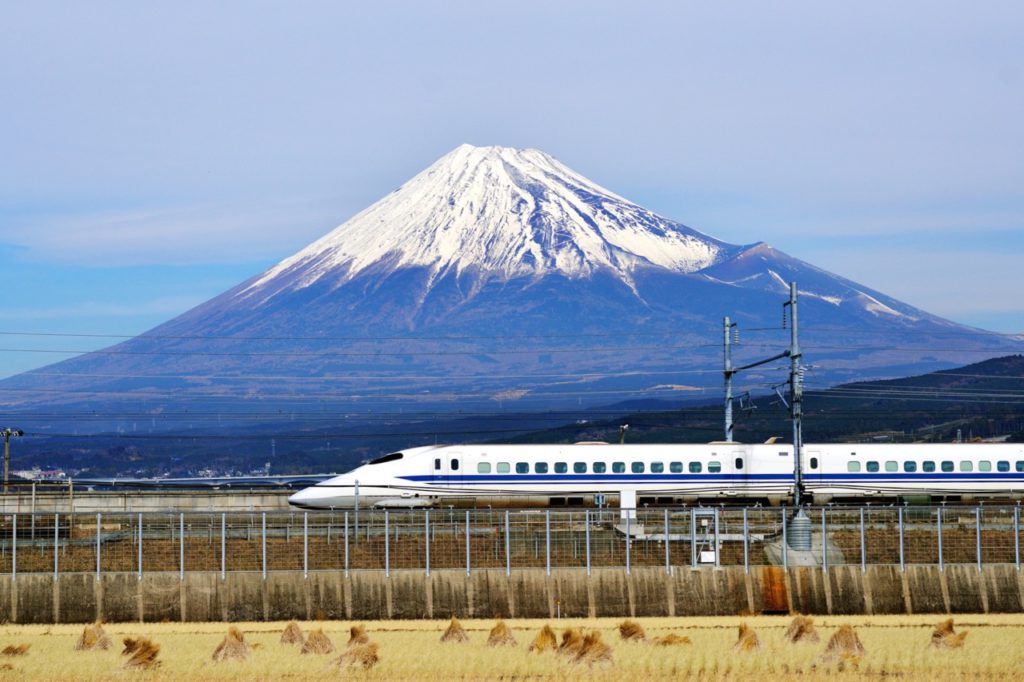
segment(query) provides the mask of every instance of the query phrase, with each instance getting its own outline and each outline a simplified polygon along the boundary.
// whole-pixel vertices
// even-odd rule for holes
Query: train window
[[[924,461],[922,464],[922,471],[930,473],[935,472],[936,466],[934,461]]]
[[[371,465],[380,464],[393,461],[399,460],[403,458],[403,452],[398,452],[385,455],[368,463]]]
[[[816,457],[811,457],[810,460],[810,468],[813,469],[817,469],[818,467],[818,458]]]
[[[450,467],[452,471],[457,471],[459,468],[459,459],[455,458],[452,458],[450,462]]]
[[[742,470],[744,465],[743,458],[738,456],[735,460],[735,468],[738,470]]]
[[[912,461],[904,461],[904,472],[911,473],[916,472],[917,468],[917,463]]]
[[[878,472],[880,467],[878,461],[868,461],[866,464],[866,468],[867,472]]]
[[[567,473],[568,469],[567,463],[563,462],[556,462],[554,466],[554,472],[558,474],[562,474]]]
[[[1024,472],[1024,461],[1022,461],[1018,460],[1015,467],[1017,472]]]
[[[479,462],[478,465],[478,473],[483,474],[487,474],[491,473],[491,464],[488,462]]]
[[[625,473],[625,462],[612,462],[612,469],[613,473]]]
[[[997,470],[1000,472],[1010,472],[1010,463],[1007,461],[997,461]]]
[[[548,464],[543,462],[537,462],[534,466],[534,472],[538,474],[544,474],[548,473]]]
[[[942,472],[954,472],[954,462],[950,461],[943,461],[941,464],[941,468]]]
[[[670,473],[683,473],[683,462],[670,462]],[[1021,463],[1024,464],[1024,462]]]
[[[973,462],[966,460],[961,460],[960,463],[960,468],[959,466],[961,472],[969,472],[973,471]]]
[[[593,472],[595,473],[602,474],[606,472],[607,466],[605,462],[593,462]]]
[[[992,466],[991,461],[987,460],[983,460],[978,462],[978,470],[982,472],[989,472],[992,470]]]
[[[575,462],[573,466],[573,472],[579,474],[583,474],[587,472],[587,464],[584,462]]]
[[[645,469],[645,464],[642,462],[633,462],[631,465],[631,469],[632,473],[638,473],[636,474],[644,473]]]
[[[690,473],[701,473],[702,469],[702,464],[699,462],[689,462],[689,469]]]
[[[885,461],[885,472],[893,472],[898,471],[898,462],[894,461]]]
[[[664,462],[652,462],[650,469],[651,473],[660,474],[664,472]]]
[[[722,467],[721,462],[714,461],[709,463],[708,464],[708,473],[720,473]]]
[[[527,474],[529,471],[529,463],[519,462],[516,465],[516,474]]]
[[[439,458],[435,458],[434,463],[434,469],[436,470],[440,470],[442,465],[441,464],[442,460]]]
[[[861,465],[859,461],[849,461],[847,467],[848,465],[848,472],[852,472],[856,473],[861,471]]]
[[[496,466],[497,473],[502,474],[506,474],[510,472],[510,464],[507,462],[499,462]]]

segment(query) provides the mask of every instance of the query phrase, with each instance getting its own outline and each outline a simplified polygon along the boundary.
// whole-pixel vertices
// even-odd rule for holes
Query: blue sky
[[[461,142],[540,148],[623,196],[731,243],[766,241],[782,250],[957,322],[1004,332],[1024,332],[1024,6],[1014,2],[720,3],[518,2],[360,3],[357,7],[338,2],[4,3],[0,10],[0,285],[7,294],[0,330],[133,335],[182,312],[281,259],[348,218]],[[0,337],[0,346],[9,349],[96,348],[111,340]],[[54,361],[59,354],[0,351],[0,377]]]

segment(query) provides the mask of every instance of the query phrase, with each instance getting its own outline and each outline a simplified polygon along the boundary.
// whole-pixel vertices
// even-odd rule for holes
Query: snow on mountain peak
[[[643,267],[659,267],[682,273],[693,272],[718,262],[732,252],[731,246],[649,211],[597,185],[542,151],[495,146],[477,147],[463,143],[409,181],[312,244],[267,271],[246,289],[247,294],[303,288],[324,279],[338,286],[366,269],[428,267],[432,278],[471,270],[485,278],[537,277],[557,273],[572,278],[587,278],[600,269],[610,271],[631,286],[633,271]]]

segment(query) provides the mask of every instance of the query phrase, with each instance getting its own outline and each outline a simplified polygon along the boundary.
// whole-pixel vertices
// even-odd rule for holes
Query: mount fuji
[[[534,408],[603,404],[630,399],[714,396],[720,383],[722,319],[727,314],[740,324],[739,362],[772,354],[784,347],[788,333],[779,329],[790,280],[799,283],[803,349],[810,383],[819,384],[920,373],[1019,349],[1021,344],[991,333],[957,325],[759,243],[732,245],[652,212],[600,186],[540,150],[462,145],[314,243],[234,288],[134,339],[0,382],[0,400],[8,413],[45,407],[68,414],[83,409],[154,417],[183,408],[206,414],[263,408],[281,413],[360,410],[393,413],[403,409]],[[764,389],[781,378],[767,368],[740,377],[751,387]],[[126,428],[131,418],[111,417],[102,428]]]

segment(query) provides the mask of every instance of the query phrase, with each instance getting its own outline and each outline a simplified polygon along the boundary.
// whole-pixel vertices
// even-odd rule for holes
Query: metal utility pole
[[[4,428],[0,433],[4,439],[3,477],[3,492],[5,495],[8,491],[9,473],[9,443],[11,437],[20,437],[24,435],[23,431],[19,429]]]
[[[730,319],[727,315],[724,319],[723,337],[724,341],[724,369],[725,391],[725,428],[724,433],[726,442],[733,442],[733,407],[732,380],[734,373],[732,367],[731,344],[731,338],[732,330],[736,325],[730,321]]]
[[[803,486],[801,462],[802,458],[802,399],[803,389],[802,385],[803,371],[800,365],[801,353],[799,345],[798,324],[798,298],[797,285],[795,281],[790,283],[790,299],[783,306],[785,313],[785,306],[789,307],[791,333],[791,343],[789,351],[790,363],[790,409],[793,431],[794,467],[794,500],[795,506],[800,507]]]

